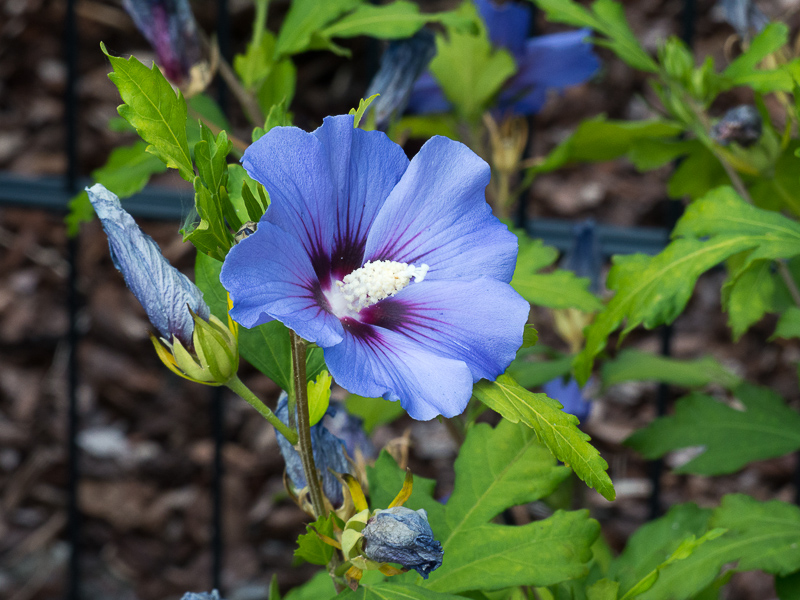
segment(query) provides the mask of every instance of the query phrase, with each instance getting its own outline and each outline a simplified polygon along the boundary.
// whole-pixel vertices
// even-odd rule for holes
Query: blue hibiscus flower
[[[502,112],[510,111],[519,115],[535,114],[543,107],[550,89],[559,90],[585,82],[595,74],[599,67],[599,61],[587,40],[591,30],[584,29],[528,38],[533,11],[529,5],[512,2],[508,2],[498,5],[490,0],[475,0],[475,4],[487,28],[489,38],[495,46],[508,50],[513,56],[517,66],[517,73],[506,81],[496,102],[496,108]],[[451,107],[437,81],[430,72],[425,72],[416,82],[408,104],[408,111],[420,114],[447,112]]]
[[[490,177],[489,166],[463,144],[443,137],[432,137],[411,161],[385,134],[354,129],[352,116],[327,117],[322,126],[311,134],[293,127],[277,127],[248,148],[242,162],[249,175],[266,186],[272,201],[256,232],[232,248],[222,268],[221,281],[233,298],[232,318],[247,328],[276,319],[323,349],[328,369],[339,384],[354,394],[398,400],[413,419],[460,415],[469,400],[473,383],[482,378],[494,379],[505,370],[520,345],[530,306],[509,286],[516,262],[517,240],[492,214],[483,194]]]

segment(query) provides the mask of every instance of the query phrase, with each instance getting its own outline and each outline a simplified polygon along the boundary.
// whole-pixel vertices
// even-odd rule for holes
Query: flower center
[[[424,264],[416,266],[394,261],[383,260],[383,261],[370,261],[344,277],[342,281],[337,281],[336,285],[347,304],[348,309],[357,312],[395,294],[410,284],[412,277],[418,283],[424,279],[429,269],[428,265]]]

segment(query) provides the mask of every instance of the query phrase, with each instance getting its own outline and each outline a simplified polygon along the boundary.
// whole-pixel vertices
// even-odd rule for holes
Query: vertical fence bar
[[[78,496],[78,489],[80,473],[77,440],[79,421],[77,396],[78,374],[77,356],[78,334],[77,320],[78,306],[77,275],[78,263],[78,239],[73,237],[68,240],[68,250],[69,274],[67,284],[68,331],[67,338],[68,349],[67,378],[68,417],[67,446],[68,480],[68,533],[70,548],[66,597],[70,600],[79,600],[81,591],[80,555],[81,551],[81,517]],[[78,160],[77,153],[77,104],[75,94],[77,71],[78,37],[75,10],[75,0],[67,0],[64,30],[64,54],[66,62],[67,78],[64,96],[64,119],[65,133],[64,148],[67,160],[64,186],[71,195],[77,191]]]

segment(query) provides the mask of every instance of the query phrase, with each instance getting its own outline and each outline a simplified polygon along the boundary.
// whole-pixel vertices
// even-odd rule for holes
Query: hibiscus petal
[[[398,400],[411,417],[418,420],[429,420],[439,415],[450,417],[460,414],[465,408],[471,395],[473,379],[465,362],[439,356],[426,351],[418,344],[404,335],[391,331],[354,322],[346,323],[344,338],[341,344],[324,349],[325,362],[337,383],[352,393],[369,397],[383,396],[387,400]]]
[[[388,298],[361,312],[364,322],[400,333],[412,339],[427,351],[464,362],[469,367],[474,383],[483,378],[494,379],[505,371],[522,343],[523,330],[531,307],[511,286],[493,279],[484,277],[471,281],[425,281],[419,284],[413,283],[393,297]]]
[[[249,328],[278,319],[306,340],[325,346],[339,343],[342,339],[343,329],[338,319],[329,312],[310,258],[297,238],[271,223],[262,221],[256,231],[231,249],[222,268],[220,280],[231,295],[234,308],[229,312],[235,321]]]
[[[407,170],[395,187],[378,214],[367,239],[365,260],[392,260],[416,265],[427,264],[430,268],[427,277],[433,279],[477,278],[484,275],[506,282],[510,282],[516,262],[518,240],[492,213],[485,199],[485,188],[490,178],[490,167],[466,146],[444,137],[437,136],[430,139],[412,160]]]
[[[545,92],[548,88],[562,90],[567,87],[585,82],[599,70],[599,61],[587,39],[591,35],[591,31],[587,29],[571,31],[541,36],[528,40],[523,53],[518,59],[518,73],[508,81],[500,98],[500,105],[513,104],[514,111],[520,114],[533,114],[541,108],[546,97]]]
[[[272,202],[263,219],[298,237],[306,254],[310,256],[315,271],[324,289],[328,289],[331,270],[341,276],[360,266],[367,232],[375,216],[394,186],[408,166],[408,160],[401,148],[389,140],[385,134],[354,129],[352,115],[325,118],[322,126],[310,134],[293,127],[274,128],[247,149],[241,162],[250,176],[262,183],[270,194]]]
[[[394,187],[408,167],[409,161],[401,147],[390,140],[385,134],[375,131],[370,132],[353,128],[353,117],[349,115],[325,118],[323,125],[312,133],[322,142],[325,149],[336,194],[336,205],[328,208],[330,218],[335,218],[335,230],[331,257],[334,276],[338,279],[361,266],[367,234],[379,210]]]
[[[529,33],[532,13],[531,8],[527,5],[508,2],[499,5],[489,0],[476,0],[475,4],[487,28],[491,42],[496,46],[508,48],[513,54],[520,54],[523,50]]]

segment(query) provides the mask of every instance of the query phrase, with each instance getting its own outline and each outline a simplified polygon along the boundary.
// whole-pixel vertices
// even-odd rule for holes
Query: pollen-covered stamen
[[[412,278],[418,283],[422,281],[429,270],[429,266],[425,264],[417,266],[395,261],[384,260],[369,262],[344,277],[342,281],[336,283],[350,310],[358,311],[395,294],[410,284]]]

